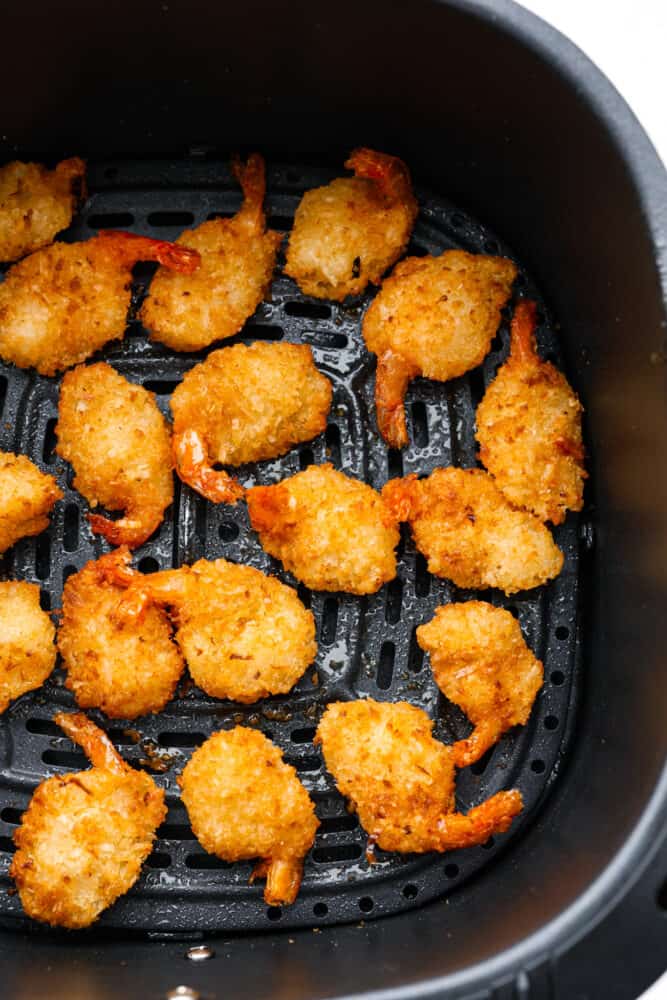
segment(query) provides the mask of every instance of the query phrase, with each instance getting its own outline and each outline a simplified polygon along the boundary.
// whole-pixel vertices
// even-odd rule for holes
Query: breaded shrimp
[[[524,641],[519,624],[510,612],[479,601],[469,601],[436,608],[434,619],[416,629],[420,647],[430,654],[432,668],[437,685],[449,700],[460,707],[474,725],[472,734],[452,747],[456,766],[463,767],[476,762],[510,727],[527,722],[536,696],[543,683],[543,667]]]
[[[383,499],[398,519],[410,523],[417,548],[427,558],[429,571],[435,575],[449,579],[462,588],[498,588],[509,594],[541,585],[558,575],[563,565],[563,555],[556,545],[548,529],[533,514],[513,508],[485,471],[477,469],[442,468],[435,470],[427,479],[417,480],[415,475],[389,481],[383,489]]]
[[[51,673],[55,664],[56,650],[54,642],[55,630],[49,615],[40,608],[40,590],[37,585],[25,582],[9,582],[0,582],[0,714],[6,710],[11,701],[25,693],[40,687]]]
[[[246,494],[251,525],[258,534],[265,550],[283,563],[284,567],[307,586],[316,590],[341,591],[357,594],[373,593],[396,576],[395,548],[400,538],[396,520],[377,492],[369,486],[338,471],[329,463],[307,469],[273,486],[252,487]]]
[[[249,566],[238,565],[220,559],[215,561],[200,560],[192,566],[145,575],[123,567],[113,567],[112,576],[120,584],[129,588],[116,613],[118,622],[139,620],[152,602],[170,607],[178,625],[176,637],[195,683],[211,696],[250,703],[271,694],[288,693],[304,672],[316,655],[315,626],[312,612],[306,609],[293,589]]]
[[[11,162],[0,168],[0,262],[14,261],[51,243],[58,232],[68,227],[78,203],[85,198],[85,162],[78,158],[72,158],[60,162],[52,172],[38,163]]]
[[[288,905],[294,902],[301,884],[304,857],[311,847],[319,824],[312,801],[297,776],[295,769],[283,761],[280,749],[258,731],[238,726],[231,730],[217,732],[195,751],[178,780],[194,834],[206,851],[230,862],[260,858],[250,878],[267,878],[263,897],[268,905]]]
[[[212,469],[214,463],[234,466],[282,455],[295,444],[309,440],[325,430],[332,397],[332,383],[315,368],[311,348],[305,345],[256,342],[247,347],[241,344],[215,351],[186,374],[171,398],[174,427],[173,447],[176,469],[180,478],[213,502],[234,503],[245,492],[226,471]]]
[[[244,166],[237,158],[232,163],[233,171],[243,190],[244,200],[239,212],[232,219],[216,219],[205,222],[195,229],[183,232],[177,242],[191,246],[201,253],[201,266],[193,277],[178,276],[160,269],[154,277],[139,316],[153,339],[177,351],[194,351],[236,334],[268,293],[278,248],[282,238],[280,233],[266,230],[263,206],[265,191],[265,169],[263,157],[253,153]]]
[[[568,510],[580,511],[583,505],[583,488],[585,476],[581,424],[582,405],[563,374],[551,364],[540,360],[535,343],[536,307],[534,302],[521,301],[516,306],[511,326],[511,354],[488,388],[476,414],[477,432],[481,460],[511,503],[531,511],[544,521],[561,524]]]
[[[94,509],[99,504],[111,510],[125,510],[125,516],[114,522],[96,514],[87,515],[93,531],[100,533],[112,544],[134,548],[142,544],[161,524],[165,510],[173,501],[171,438],[168,424],[158,409],[153,392],[128,381],[104,361],[90,366],[80,366],[66,374],[62,380],[57,428],[57,454],[72,464],[75,472],[74,485]]]
[[[131,297],[131,269],[139,260],[158,260],[168,268],[190,273],[199,265],[199,253],[184,247],[128,233],[106,231],[84,242],[54,244],[31,255],[12,267],[0,287],[0,357],[22,368],[35,367],[40,374],[51,375],[83,361],[108,342],[123,336]]]
[[[382,703],[368,700],[328,704],[318,727],[314,743],[321,744],[326,767],[332,773],[339,791],[349,799],[372,843],[387,851],[411,852],[446,851],[484,843],[492,834],[505,832],[524,804],[518,790],[499,792],[464,815],[455,812],[455,756],[452,748],[435,740],[432,735],[433,721],[420,709],[404,702]]]
[[[38,535],[49,526],[49,515],[56,501],[62,498],[63,494],[54,477],[39,470],[36,465],[25,456],[0,451],[0,555],[21,538]]]
[[[171,625],[164,611],[157,607],[148,607],[140,620],[118,620],[116,612],[125,588],[114,582],[113,576],[117,567],[121,571],[131,563],[129,549],[123,548],[104,555],[67,579],[63,592],[62,621],[58,634],[58,646],[67,674],[66,687],[73,692],[80,708],[100,708],[110,718],[132,719],[144,714],[161,711],[172,697],[184,667],[182,655],[171,637]]]
[[[140,876],[141,866],[151,851],[157,828],[166,816],[164,793],[146,773],[134,770],[121,759],[107,735],[82,714],[58,713],[53,719],[70,738],[81,746],[93,765],[90,770],[51,777],[38,786],[14,836],[17,848],[9,873],[15,880],[24,910],[32,918],[53,925],[75,929],[88,926],[120,896],[128,891]]]
[[[463,374],[481,363],[488,351],[501,319],[501,310],[508,300],[517,271],[515,264],[507,258],[471,254],[453,249],[438,256],[410,257],[401,262],[386,280],[364,316],[362,330],[368,350],[378,355],[375,394],[378,429],[389,446],[399,449],[408,443],[404,406],[404,400],[409,382],[418,375],[443,382]]]
[[[306,295],[342,301],[348,296],[360,294],[369,283],[379,284],[384,272],[395,263],[407,246],[418,211],[407,166],[399,158],[365,148],[355,149],[344,165],[356,175],[352,178],[337,178],[327,185],[306,192],[297,209],[287,251],[285,273],[294,279]]]

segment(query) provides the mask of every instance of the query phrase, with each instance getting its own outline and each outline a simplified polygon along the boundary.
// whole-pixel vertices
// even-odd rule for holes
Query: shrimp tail
[[[409,383],[418,373],[416,368],[408,363],[399,355],[389,350],[378,357],[376,374],[375,391],[376,415],[379,431],[386,443],[393,448],[401,448],[409,443],[406,422],[404,401]]]
[[[101,515],[89,513],[88,518],[92,531],[103,536],[111,544],[117,546],[125,545],[131,549],[136,548],[145,542],[156,530],[162,521],[163,511],[142,511],[141,516],[128,514],[120,519],[113,521]]]
[[[491,721],[476,726],[468,737],[453,744],[452,749],[456,766],[460,768],[472,765],[482,757],[490,747],[494,745],[501,733],[501,727]]]
[[[82,713],[69,713],[59,712],[53,718],[54,722],[60,727],[71,740],[80,746],[94,767],[98,767],[110,772],[125,773],[130,770],[129,766],[120,756],[106,733],[96,725]]]
[[[155,261],[168,269],[185,274],[192,274],[200,266],[201,258],[198,251],[176,243],[151,238],[123,231],[103,230],[95,238],[104,251],[115,254],[119,263],[129,267],[141,260]]]
[[[289,501],[289,493],[282,483],[271,486],[258,486],[249,490],[246,497],[251,526],[257,533],[280,534],[286,526],[290,512]]]
[[[523,808],[523,800],[521,794],[517,789],[498,793],[464,815],[459,813],[447,813],[440,818],[435,835],[434,849],[444,851],[470,847],[484,843],[493,834],[506,832],[513,820]]]
[[[530,300],[521,300],[516,304],[511,324],[511,340],[510,355],[511,359],[522,364],[537,363],[539,359],[536,351],[535,330],[537,323],[537,307],[535,302]]]
[[[413,485],[417,480],[417,475],[413,473],[405,477],[391,479],[386,483],[381,492],[382,500],[395,520],[399,522],[410,521],[415,514],[415,501]]]
[[[249,880],[251,884],[258,878],[267,878],[264,894],[264,899],[267,904],[273,906],[288,905],[294,902],[298,893],[302,879],[303,869],[303,861],[296,858],[286,858],[282,859],[262,859],[254,867]]]
[[[359,147],[352,152],[345,163],[345,167],[354,171],[355,176],[375,181],[382,195],[391,203],[398,202],[414,203],[414,199],[409,171],[405,163],[397,157],[386,154],[364,147]]]
[[[99,581],[117,586],[128,587],[136,580],[143,578],[141,573],[131,567],[131,554],[127,546],[123,546],[113,551],[103,555],[94,563]]]
[[[84,160],[78,157],[74,157],[62,161],[58,163],[55,169],[56,174],[60,180],[64,182],[65,186],[69,188],[77,205],[85,201],[87,194],[87,190],[85,174],[86,170],[86,165]]]
[[[233,156],[231,166],[234,174],[242,189],[244,199],[240,210],[237,214],[236,219],[247,223],[249,227],[263,232],[265,222],[263,206],[266,188],[265,165],[263,157],[257,153],[252,153],[244,164],[237,153]]]
[[[174,434],[172,446],[176,470],[180,478],[204,497],[214,503],[234,504],[245,495],[245,489],[224,470],[218,471],[214,470],[209,461],[204,441],[196,430],[190,429],[183,432]]]

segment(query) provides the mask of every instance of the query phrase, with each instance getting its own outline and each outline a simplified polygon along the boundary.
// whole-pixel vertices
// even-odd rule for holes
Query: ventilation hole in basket
[[[157,741],[160,746],[171,747],[175,748],[180,747],[188,748],[201,746],[205,742],[206,737],[203,733],[195,732],[178,732],[164,731],[158,734]]]
[[[291,229],[293,224],[293,219],[291,216],[275,215],[270,215],[267,220],[267,228],[280,231],[285,232]]]
[[[431,585],[431,576],[428,570],[426,558],[421,553],[417,553],[415,565],[415,592],[418,597],[426,597],[430,593]]]
[[[327,427],[325,435],[325,440],[328,456],[333,465],[338,468],[340,466],[342,457],[341,448],[341,436],[339,427],[335,424],[330,423]]]
[[[530,767],[533,772],[537,774],[543,774],[546,766],[544,761],[540,759],[534,759],[531,763]]]
[[[550,675],[550,680],[554,685],[559,686],[563,684],[565,680],[565,676],[563,672],[559,670],[554,670]]]
[[[157,395],[171,395],[180,383],[181,379],[148,379],[143,382],[143,387]]]
[[[415,242],[410,242],[407,249],[407,255],[411,257],[423,257],[428,255],[429,251],[424,247],[422,245]]]
[[[52,464],[55,460],[55,449],[57,442],[55,430],[57,423],[57,418],[50,418],[47,422],[45,427],[42,454],[42,459],[45,464]]]
[[[64,566],[62,572],[62,576],[63,586],[64,586],[68,578],[73,575],[77,573],[77,567],[71,564],[67,564],[69,565]]]
[[[292,757],[285,755],[283,761],[293,767],[299,772],[311,772],[320,770],[322,764],[321,759],[317,756],[312,755],[301,757]]]
[[[519,612],[519,608],[515,605],[508,605],[506,609],[511,614],[518,620],[520,616]]]
[[[297,594],[299,598],[303,604],[306,608],[310,608],[312,603],[312,598],[311,591],[304,584],[300,583],[297,588]]]
[[[480,777],[484,773],[492,758],[495,747],[491,747],[482,757],[471,766],[471,772]]]
[[[411,900],[416,898],[418,894],[418,887],[413,884],[406,884],[402,890],[402,895],[407,899]]]
[[[195,222],[194,213],[186,211],[172,211],[157,211],[149,213],[147,217],[147,221],[150,226],[159,227],[181,227],[191,225]]]
[[[81,770],[86,768],[89,763],[84,754],[72,751],[56,750],[47,750],[42,753],[41,759],[45,764],[49,764]]]
[[[395,624],[400,620],[402,607],[403,583],[399,578],[396,578],[388,584],[387,589],[385,611],[385,620],[390,624]]]
[[[7,393],[8,384],[8,380],[6,376],[0,376],[0,417],[3,411]]]
[[[304,470],[314,463],[314,454],[311,448],[303,448],[299,454],[299,465],[301,470]]]
[[[301,318],[316,319],[328,319],[331,315],[331,308],[325,304],[296,301],[292,301],[285,304],[284,309],[285,313],[289,316]]]
[[[446,877],[452,879],[456,878],[459,874],[460,869],[458,865],[451,863],[445,866],[444,870]]]
[[[659,908],[663,910],[667,911],[667,878],[660,885],[656,894],[656,901]]]
[[[343,334],[330,331],[306,331],[303,335],[304,339],[316,346],[326,349],[343,349],[347,347],[348,343],[348,338]]]
[[[10,837],[0,837],[0,851],[6,853],[14,853],[16,850],[16,846],[13,841]]]
[[[315,727],[304,727],[292,731],[290,737],[291,741],[297,744],[311,743],[315,735],[316,731]]]
[[[397,449],[388,449],[387,454],[387,474],[389,479],[400,477],[403,475],[403,460],[401,451]]]
[[[482,368],[478,368],[473,370],[469,373],[468,378],[470,389],[472,405],[476,408],[479,403],[482,399],[485,393],[486,389],[483,372]]]
[[[65,507],[63,526],[63,547],[66,552],[70,552],[75,551],[78,546],[79,535],[80,513],[78,506],[74,504],[69,504]]]
[[[5,807],[0,813],[0,817],[3,822],[16,825],[20,823],[23,810],[12,807]]]
[[[338,618],[338,604],[336,598],[328,598],[324,601],[320,631],[320,641],[323,645],[328,646],[332,645],[335,641]]]
[[[276,906],[272,906],[267,908],[266,914],[268,919],[273,922],[278,921],[282,918],[282,909]]]
[[[119,746],[132,746],[140,742],[140,735],[137,730],[116,728],[109,728],[106,733],[112,741]]]
[[[43,611],[49,612],[51,609],[51,596],[45,589],[40,589],[40,606]]]
[[[86,221],[89,228],[97,230],[110,229],[126,229],[134,224],[135,218],[133,214],[128,212],[119,212],[115,213],[101,213],[89,215]]]
[[[502,335],[499,330],[495,335],[491,342],[490,351],[492,353],[496,353],[502,350],[504,345],[504,341]]]
[[[150,574],[159,571],[159,562],[153,557],[149,556],[145,556],[138,562],[137,567],[140,572],[144,574]]]
[[[104,178],[111,180],[117,178],[119,171],[117,167],[107,167],[104,171]]]
[[[239,535],[240,530],[238,525],[236,523],[229,521],[222,521],[218,530],[220,538],[224,542],[233,542]]]
[[[372,911],[374,907],[374,901],[369,897],[362,897],[359,901],[358,905],[361,911],[365,913],[368,913]]]
[[[568,628],[564,626],[558,626],[555,631],[556,638],[562,641],[569,639],[570,632]]]
[[[324,847],[315,848],[312,852],[312,857],[314,862],[322,864],[356,860],[361,856],[362,852],[361,846],[357,844],[345,844],[343,845],[332,845]]]
[[[321,820],[319,831],[320,834],[329,834],[350,831],[358,828],[358,818],[354,815],[349,814],[342,816],[328,817]]]
[[[320,902],[315,904],[313,908],[313,913],[315,917],[319,918],[326,917],[328,913],[328,906],[325,904]]]
[[[491,836],[482,844],[482,848],[486,850],[492,849],[495,845],[495,839]]]
[[[35,547],[35,573],[38,579],[43,580],[47,579],[50,574],[50,559],[51,545],[49,535],[43,534],[38,537]]]
[[[158,829],[158,837],[163,840],[196,840],[195,835],[190,826],[186,824],[169,823],[165,823]]]
[[[62,737],[63,733],[59,726],[49,719],[33,718],[28,718],[25,723],[26,730],[32,734],[41,735],[45,735],[53,737]]]
[[[140,285],[146,285],[153,277],[157,271],[159,266],[158,262],[152,261],[139,261],[132,266],[132,275],[133,281]]]
[[[415,445],[420,448],[426,447],[429,442],[429,433],[426,407],[423,401],[415,401],[412,406],[412,425],[413,437]]]
[[[279,341],[283,338],[284,334],[282,327],[276,325],[262,324],[253,324],[247,323],[243,329],[242,333],[243,337],[247,339],[271,341]]]
[[[146,860],[146,866],[151,869],[165,869],[171,867],[172,860],[169,854],[162,852],[152,852]]]
[[[377,673],[377,685],[380,690],[388,690],[391,685],[393,676],[395,656],[395,646],[393,642],[385,641],[381,648]]]
[[[415,626],[412,631],[408,659],[408,668],[411,672],[416,673],[422,669],[424,661],[424,652],[419,645],[417,638],[417,626]]]
[[[197,538],[204,540],[207,536],[207,525],[208,521],[207,508],[207,504],[198,496],[194,494],[196,500],[195,505],[195,533]]]
[[[552,715],[547,715],[544,720],[544,725],[547,730],[552,731],[556,730],[559,724],[559,720],[556,716]]]
[[[207,216],[207,221],[211,221],[217,219],[227,219],[232,218],[235,214],[234,212],[226,211],[216,211],[210,212]]]
[[[195,870],[219,870],[230,868],[230,863],[222,860],[214,855],[206,854],[190,854],[185,857],[186,867]]]

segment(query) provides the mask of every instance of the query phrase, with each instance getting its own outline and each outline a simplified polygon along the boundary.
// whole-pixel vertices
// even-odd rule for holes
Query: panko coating
[[[177,242],[194,248],[201,253],[201,266],[194,276],[183,277],[159,269],[151,283],[149,293],[139,314],[152,339],[160,342],[177,351],[195,351],[236,334],[268,294],[282,234],[266,229],[263,205],[265,190],[265,166],[262,156],[253,153],[244,166],[238,159],[233,161],[233,170],[243,190],[244,201],[238,213],[231,219],[217,219],[206,221],[195,229],[183,232]]]
[[[54,642],[55,630],[50,617],[40,606],[40,589],[36,584],[9,581],[0,583],[0,713],[4,712],[12,701],[27,692],[40,687],[51,673],[55,664],[56,650]]]
[[[369,283],[379,284],[385,271],[395,263],[407,246],[418,211],[408,168],[399,158],[365,148],[358,148],[352,152],[344,167],[354,171],[355,176],[335,179],[327,185],[306,192],[297,209],[286,255],[285,273],[295,279],[303,293],[314,297],[343,301],[347,296],[361,294]]]
[[[83,361],[110,341],[123,336],[131,297],[131,268],[140,260],[159,260],[164,266],[189,273],[199,265],[199,254],[181,246],[128,233],[105,231],[87,241],[69,244],[60,242],[37,251],[13,266],[0,286],[0,357],[22,368],[34,367],[40,374],[50,376]]]
[[[92,530],[103,535],[111,544],[137,547],[150,537],[162,522],[165,510],[173,501],[172,451],[169,426],[159,410],[153,393],[127,380],[104,361],[88,366],[80,366],[66,374],[62,381],[56,430],[58,454],[72,465],[75,471],[74,486],[94,508],[100,505],[108,509],[126,511],[122,519],[113,521],[96,514],[88,514]]]
[[[49,516],[56,501],[62,498],[63,494],[52,475],[41,472],[33,462],[25,456],[0,451],[0,555],[21,538],[38,535],[49,526]]]
[[[311,847],[319,824],[312,801],[293,767],[283,762],[281,750],[258,731],[239,726],[231,730],[217,732],[195,751],[178,780],[194,834],[206,851],[228,862],[260,858],[250,879],[267,877],[263,898],[268,905],[288,905],[294,902],[301,884],[304,857]]]
[[[160,712],[172,697],[184,667],[182,655],[172,639],[171,625],[165,612],[157,607],[148,607],[140,620],[118,620],[116,613],[124,588],[114,581],[114,572],[130,565],[130,551],[123,547],[86,564],[83,569],[68,578],[63,591],[61,624],[58,634],[58,646],[67,674],[66,687],[72,691],[80,708],[98,708],[111,718],[133,719],[144,714]]]
[[[246,494],[251,525],[259,535],[262,546],[270,555],[280,560],[289,572],[311,589],[362,594],[372,594],[397,575],[395,550],[400,538],[396,520],[377,492],[371,487],[336,470],[329,463],[313,466],[273,486],[252,487]]]
[[[230,699],[249,704],[269,695],[288,693],[313,660],[317,651],[313,613],[305,608],[293,589],[254,568],[219,559],[214,561],[201,560],[192,565],[145,575],[119,566],[114,578],[129,591],[117,610],[118,620],[140,620],[152,602],[169,607],[178,625],[176,637],[195,683],[212,697]]]
[[[298,443],[310,440],[325,430],[332,397],[332,383],[315,368],[311,348],[305,345],[256,342],[248,346],[240,344],[212,352],[207,359],[190,370],[172,395],[171,406],[174,422],[173,450],[176,469],[181,479],[211,501],[233,503],[244,494],[243,488],[225,471],[216,471],[212,466],[216,463],[234,466],[280,456]]]
[[[583,487],[585,478],[581,423],[582,405],[563,374],[550,363],[542,361],[537,353],[534,334],[536,323],[536,307],[534,302],[524,300],[517,304],[511,326],[511,352],[487,390],[477,410],[476,421],[481,460],[505,495],[514,505],[529,510],[542,520],[561,524],[568,510],[580,511],[583,505]]]
[[[404,478],[390,480],[383,489],[383,498],[398,519],[409,522],[417,548],[426,557],[429,572],[451,580],[459,587],[476,589],[496,587],[508,594],[542,585],[559,574],[563,564],[563,555],[556,545],[549,530],[532,514],[514,508],[500,491],[489,474],[479,469],[439,468],[426,479],[418,480],[414,474]]]
[[[507,258],[471,254],[452,249],[438,256],[410,257],[401,262],[386,280],[364,316],[362,331],[368,350],[377,355],[375,396],[378,429],[389,446],[399,448],[408,444],[404,400],[409,382],[418,375],[443,382],[459,376],[480,364],[488,352],[501,320],[501,311],[508,300],[517,271],[516,265]]]
[[[133,886],[140,874],[142,864],[151,852],[157,829],[166,816],[164,793],[146,773],[134,770],[122,760],[106,734],[82,714],[58,713],[53,719],[72,740],[80,745],[93,765],[90,770],[51,777],[38,786],[14,836],[17,849],[10,868],[26,914],[36,920],[71,929],[87,927],[108,907]]]
[[[0,262],[11,262],[52,243],[57,233],[68,227],[78,203],[85,197],[85,162],[78,158],[71,158],[60,162],[52,171],[40,164],[15,161],[0,167]]]
[[[328,704],[316,732],[315,743],[321,745],[325,763],[342,795],[349,799],[371,841],[385,851],[411,852],[446,851],[482,844],[492,835],[506,831],[523,806],[521,794],[516,790],[499,792],[464,815],[455,812],[455,759],[453,749],[435,740],[432,735],[433,721],[420,709],[405,702],[381,703],[369,699]]]
[[[527,722],[536,696],[543,683],[543,666],[527,646],[518,622],[510,612],[477,600],[437,607],[433,619],[417,629],[417,639],[421,648],[429,653],[436,683],[445,696],[463,710],[474,726],[471,736],[453,745],[454,761],[459,768],[475,763],[510,727]]]

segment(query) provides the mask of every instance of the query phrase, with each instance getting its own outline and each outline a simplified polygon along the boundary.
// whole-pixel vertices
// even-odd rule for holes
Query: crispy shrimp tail
[[[115,618],[118,623],[130,620],[141,621],[148,607],[153,604],[180,606],[185,601],[190,578],[188,567],[182,567],[181,569],[160,571],[146,575],[130,569],[131,576],[128,576],[128,571],[120,568],[117,573],[112,568],[112,580],[120,586],[127,588],[127,592],[121,599],[115,613]]]
[[[540,362],[537,354],[534,334],[537,323],[537,307],[535,302],[530,300],[520,300],[515,307],[511,325],[511,342],[510,355],[512,359],[523,364]]]
[[[497,721],[490,720],[476,726],[470,736],[453,744],[452,749],[456,766],[462,768],[474,764],[496,743],[503,731]]]
[[[484,843],[493,834],[505,832],[523,808],[522,794],[517,790],[498,793],[472,810],[466,815],[458,813],[450,813],[442,816],[439,822],[434,846],[439,852],[474,846]]]
[[[260,154],[252,153],[244,165],[238,154],[232,158],[232,170],[243,191],[244,200],[240,210],[236,217],[237,221],[244,221],[250,229],[263,232],[265,224],[263,205],[266,187],[265,170],[265,163],[263,158]]]
[[[417,475],[413,473],[405,477],[388,480],[382,490],[382,498],[389,511],[398,522],[405,522],[410,520],[414,514],[415,501],[413,485],[417,480]]]
[[[101,515],[89,513],[88,520],[94,532],[102,535],[110,544],[119,546],[123,545],[132,548],[136,548],[142,544],[157,530],[163,519],[163,510],[149,510],[143,509],[134,513],[128,511],[127,515],[117,520],[111,520]]]
[[[78,157],[74,157],[61,161],[55,168],[56,175],[68,185],[78,204],[82,203],[87,198],[87,191],[85,175],[86,169],[86,165],[84,160]]]
[[[131,554],[127,546],[123,546],[113,551],[102,555],[94,564],[97,577],[100,583],[106,583],[118,586],[129,587],[136,579],[143,579],[143,575],[131,567]]]
[[[301,884],[303,872],[303,860],[298,858],[287,858],[283,859],[265,859],[258,862],[253,869],[250,878],[251,883],[260,878],[266,878],[266,884],[264,892],[264,899],[267,904],[272,906],[289,905],[293,903],[296,898]]]
[[[131,769],[120,756],[106,733],[97,726],[82,713],[61,713],[56,714],[53,718],[55,723],[62,729],[69,738],[80,746],[93,765],[107,771],[118,773],[125,773]]]
[[[289,511],[289,490],[280,482],[276,486],[261,487],[255,487],[246,494],[251,525],[254,530],[260,533],[273,534],[280,533],[284,530],[286,517]]]
[[[353,151],[345,163],[345,167],[354,171],[357,177],[364,178],[375,181],[383,196],[390,202],[410,202],[414,201],[409,170],[404,162],[397,157],[375,151],[361,146]]]
[[[198,251],[173,243],[122,231],[104,230],[96,238],[105,251],[110,252],[116,256],[120,264],[131,266],[139,261],[155,261],[168,269],[190,275],[200,267],[201,259]]]
[[[246,494],[244,488],[224,470],[217,471],[211,466],[205,444],[200,434],[195,429],[189,429],[180,433],[174,434],[172,441],[173,455],[177,472],[180,478],[204,497],[215,503],[234,504]]]
[[[401,448],[409,443],[406,425],[404,400],[409,382],[418,374],[418,370],[399,355],[389,350],[378,357],[375,388],[376,416],[379,430],[386,443],[393,448]]]

